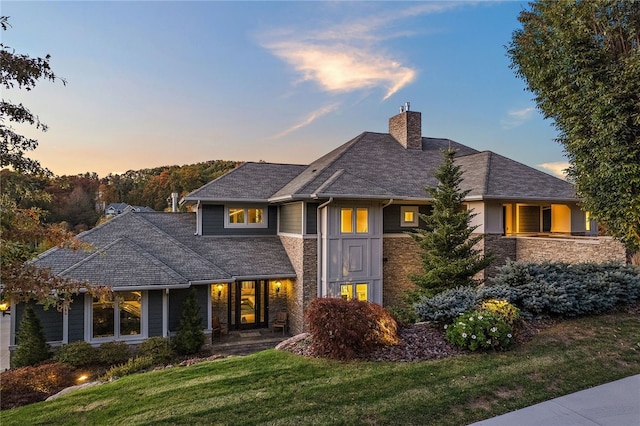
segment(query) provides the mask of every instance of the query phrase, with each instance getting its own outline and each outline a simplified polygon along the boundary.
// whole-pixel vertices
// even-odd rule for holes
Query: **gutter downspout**
[[[322,283],[321,279],[322,277],[321,273],[322,269],[322,251],[321,214],[321,210],[326,207],[333,202],[333,197],[330,197],[330,199],[317,207],[317,271],[317,295],[319,298],[322,294]]]
[[[394,200],[392,197],[387,203],[383,204],[382,209],[386,208],[387,207],[392,204],[393,204]]]

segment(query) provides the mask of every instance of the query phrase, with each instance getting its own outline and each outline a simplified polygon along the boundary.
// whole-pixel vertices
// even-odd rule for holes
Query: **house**
[[[104,208],[105,216],[110,217],[116,216],[125,213],[129,211],[142,212],[149,212],[154,210],[149,207],[135,206],[128,205],[127,203],[112,203]]]
[[[571,184],[490,151],[480,151],[448,139],[422,137],[420,112],[405,110],[389,120],[389,133],[365,132],[308,165],[246,163],[185,196],[180,202],[191,208],[192,213],[128,212],[78,236],[94,247],[93,252],[55,248],[40,255],[34,262],[63,276],[112,286],[119,296],[115,301],[97,300],[86,294],[80,295],[67,312],[39,311],[48,337],[53,345],[82,339],[95,344],[116,339],[136,344],[150,336],[170,336],[177,328],[181,306],[190,288],[196,288],[205,329],[210,333],[214,317],[231,330],[269,327],[280,309],[289,312],[289,328],[294,334],[304,329],[304,309],[314,297],[356,298],[391,306],[401,303],[403,293],[413,285],[407,275],[422,270],[417,244],[406,232],[420,226],[419,213],[429,213],[431,200],[423,187],[438,184],[432,174],[442,162],[441,150],[451,148],[457,151],[456,163],[464,170],[462,189],[469,190],[465,205],[475,213],[476,232],[484,233],[483,247],[497,254],[497,265],[509,258],[517,260],[544,260],[545,256],[572,262],[584,260],[624,260],[624,247],[609,238],[598,238],[596,226],[581,209]],[[22,311],[19,305],[11,327],[13,331]]]

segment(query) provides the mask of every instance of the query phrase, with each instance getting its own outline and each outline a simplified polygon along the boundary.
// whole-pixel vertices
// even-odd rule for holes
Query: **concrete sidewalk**
[[[505,414],[500,416],[475,423],[471,426],[569,426],[575,425],[586,426],[640,426],[640,374],[571,394]]]

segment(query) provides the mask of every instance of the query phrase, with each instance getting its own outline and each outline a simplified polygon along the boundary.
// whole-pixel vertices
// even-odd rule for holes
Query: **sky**
[[[506,49],[514,30],[519,29],[518,14],[527,7],[526,2],[464,1],[436,2],[315,2],[113,1],[19,2],[2,0],[1,15],[10,17],[10,28],[2,33],[2,43],[19,53],[42,57],[50,53],[52,70],[67,83],[42,81],[32,90],[3,90],[2,98],[25,105],[50,127],[46,133],[14,124],[21,133],[39,139],[39,148],[27,154],[59,176],[96,171],[99,176],[161,166],[191,164],[211,160],[255,161],[307,164],[366,131],[388,133],[388,121],[406,101],[422,115],[422,132],[425,137],[448,138],[482,151],[489,150],[549,173],[559,174],[568,165],[552,122],[543,118],[524,82],[510,69]]]

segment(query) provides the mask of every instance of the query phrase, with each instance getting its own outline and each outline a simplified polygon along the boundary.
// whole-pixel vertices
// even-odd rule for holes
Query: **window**
[[[585,212],[585,230],[587,231],[591,231],[591,216],[589,211]]]
[[[401,206],[401,214],[400,227],[417,227],[419,218],[418,210],[418,206]]]
[[[136,336],[142,334],[142,292],[120,292],[115,295],[115,300],[107,300],[104,296],[100,298],[94,298],[92,305],[92,339],[113,338],[125,338],[128,336]]]
[[[353,233],[354,231],[361,234],[368,233],[368,208],[342,208],[340,212],[340,217],[341,223],[340,225],[341,233]]]
[[[340,284],[340,295],[342,299],[346,300],[350,300],[354,298],[354,293],[356,299],[362,301],[368,301],[368,284],[364,283],[353,284],[350,283],[346,284]]]
[[[267,227],[265,212],[265,208],[254,208],[230,207],[226,208],[225,223],[225,227]]]

